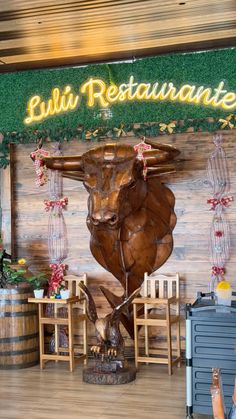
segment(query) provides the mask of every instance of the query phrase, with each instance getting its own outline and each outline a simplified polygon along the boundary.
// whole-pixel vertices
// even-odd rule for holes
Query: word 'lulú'
[[[224,89],[224,83],[222,80],[217,87],[213,89],[208,87],[185,84],[179,88],[175,87],[172,82],[165,82],[161,85],[159,82],[151,83],[138,83],[134,81],[134,76],[130,76],[129,82],[118,85],[115,84],[107,85],[103,80],[91,78],[80,86],[80,92],[81,95],[87,95],[87,106],[92,108],[95,104],[106,108],[111,104],[119,102],[140,101],[178,101],[197,105],[198,104],[221,108],[225,110],[233,110],[236,106],[236,94],[228,91]],[[80,95],[71,92],[71,86],[66,86],[62,91],[57,87],[53,88],[51,96],[47,101],[43,101],[40,95],[36,95],[30,98],[27,105],[27,116],[24,120],[25,124],[44,120],[48,117],[74,110],[79,107]]]

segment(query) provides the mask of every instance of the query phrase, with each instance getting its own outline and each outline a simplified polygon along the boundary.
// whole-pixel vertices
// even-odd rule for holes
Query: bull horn
[[[83,171],[82,166],[81,156],[55,156],[53,157],[44,157],[43,159],[47,168],[54,170],[69,171]]]
[[[176,167],[172,164],[166,164],[166,165],[154,167],[148,167],[147,170],[147,178],[153,177],[160,176],[164,174],[168,174],[171,173],[176,172]]]
[[[179,150],[173,146],[168,144],[155,143],[149,140],[145,140],[147,141],[145,142],[153,147],[153,149],[144,151],[143,155],[146,161],[146,165],[149,166],[154,166],[159,163],[161,163],[173,160],[176,156],[180,154]]]

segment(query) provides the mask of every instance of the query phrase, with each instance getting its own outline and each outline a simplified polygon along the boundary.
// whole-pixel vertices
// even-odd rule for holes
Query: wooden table
[[[73,330],[73,304],[79,301],[79,298],[76,296],[68,299],[56,299],[44,298],[40,299],[36,298],[29,298],[27,302],[38,304],[39,308],[39,332],[40,354],[40,368],[43,369],[45,362],[50,360],[59,361],[68,361],[70,366],[71,373],[74,369],[74,353]],[[55,354],[48,354],[44,352],[44,324],[54,325],[55,329]],[[61,325],[68,326],[68,348],[60,348],[59,343],[59,326]],[[54,304],[54,315],[46,317],[44,313],[44,304]],[[68,317],[60,317],[58,311],[58,307],[64,305],[68,312]],[[61,355],[60,352],[64,352],[68,353],[65,355]]]

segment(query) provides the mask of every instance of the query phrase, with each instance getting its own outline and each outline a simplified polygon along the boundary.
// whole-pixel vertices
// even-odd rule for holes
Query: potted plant
[[[46,278],[44,273],[41,273],[34,276],[27,278],[26,279],[33,289],[35,297],[36,298],[43,298],[44,290],[44,289],[43,285],[47,283],[47,278]]]
[[[8,288],[6,289],[15,288],[24,288],[29,286],[26,279],[29,275],[29,271],[26,264],[26,260],[23,258],[19,259],[16,261],[12,261],[12,257],[4,249],[0,254],[0,288]]]
[[[3,268],[2,278],[1,279],[2,285],[4,288],[4,284],[7,288],[16,286],[17,287],[26,283],[26,277],[25,279],[26,269],[22,268],[17,269],[12,267],[11,265],[6,262],[5,261]]]
[[[61,284],[60,287],[60,293],[61,299],[66,299],[70,298],[70,290],[65,287],[65,285]]]

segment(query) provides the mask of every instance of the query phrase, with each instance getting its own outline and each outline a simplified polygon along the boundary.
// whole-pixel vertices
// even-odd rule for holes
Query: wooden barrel
[[[28,286],[23,288],[17,287],[18,288],[6,289],[0,289],[0,369],[14,369],[25,368],[38,364],[39,356],[38,322],[37,305],[28,303],[28,297],[32,297],[32,292]]]

